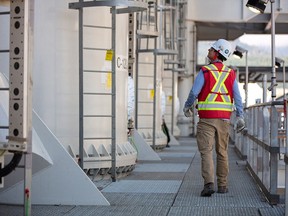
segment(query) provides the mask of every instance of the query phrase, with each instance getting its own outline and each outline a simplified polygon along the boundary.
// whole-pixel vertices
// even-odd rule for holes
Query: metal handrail
[[[241,134],[237,134],[231,129],[231,136],[235,143],[236,150],[240,153],[243,158],[247,159],[247,166],[253,176],[271,204],[276,204],[280,202],[283,197],[283,193],[280,193],[278,189],[278,184],[279,168],[278,164],[285,159],[285,163],[287,167],[287,155],[280,157],[285,152],[281,146],[284,141],[286,141],[287,133],[287,116],[284,120],[279,117],[283,117],[283,113],[286,109],[286,103],[283,101],[272,101],[266,103],[256,104],[245,109],[245,120],[247,127]],[[285,132],[283,133],[284,129],[279,130],[280,126],[285,128]],[[232,120],[237,116],[233,113]],[[283,125],[278,123],[284,121]]]

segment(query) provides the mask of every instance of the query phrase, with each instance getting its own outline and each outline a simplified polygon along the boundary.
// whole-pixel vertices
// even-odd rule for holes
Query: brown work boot
[[[223,193],[221,194],[225,193],[228,193],[228,188],[225,186],[219,186],[218,189],[217,193]]]
[[[201,196],[204,197],[210,197],[214,192],[215,194],[214,188],[214,184],[212,183],[208,183],[204,185],[204,189],[201,191]]]

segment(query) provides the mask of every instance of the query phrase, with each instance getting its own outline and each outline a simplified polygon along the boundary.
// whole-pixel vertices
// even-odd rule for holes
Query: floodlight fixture
[[[260,13],[264,13],[266,6],[265,4],[267,4],[269,0],[248,0],[248,3],[247,1],[246,7],[248,7],[252,12],[260,14]]]
[[[278,68],[282,65],[280,63],[276,61],[275,63],[275,67]]]
[[[271,4],[271,47],[272,67],[271,86],[267,89],[271,91],[272,97],[272,101],[274,101],[276,96],[276,91],[275,86],[277,86],[276,79],[276,69],[275,64],[276,66],[275,57],[275,15],[274,6],[275,0],[248,0],[247,4],[246,5],[249,9],[256,13],[264,13],[265,7],[266,9],[266,5],[269,1]],[[288,214],[288,207],[287,209],[287,216]]]
[[[275,67],[277,68],[281,67],[281,64],[284,63],[284,60],[280,58],[276,57],[275,58]]]
[[[243,53],[247,53],[249,51],[237,45],[234,52],[233,51],[233,55],[234,57],[239,59],[243,57]]]
[[[283,99],[286,100],[285,85],[286,87],[286,78],[285,73],[286,75],[285,68],[285,61],[283,59],[276,57],[275,58],[275,67],[278,68],[281,66],[282,63],[283,69]]]
[[[233,53],[233,56],[236,58],[241,59],[243,57],[243,53],[237,50],[236,49]]]

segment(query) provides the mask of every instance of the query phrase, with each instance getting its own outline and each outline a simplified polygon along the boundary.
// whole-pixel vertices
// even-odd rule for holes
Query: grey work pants
[[[221,119],[203,119],[203,118],[199,120],[197,127],[197,143],[199,151],[201,155],[201,166],[202,176],[204,180],[204,184],[210,183],[210,182],[214,183],[214,174],[213,151],[213,146],[215,143],[216,155],[216,169],[217,183],[218,187],[221,186],[227,186],[228,183],[227,180],[229,170],[228,163],[228,153],[229,131],[229,121]]]

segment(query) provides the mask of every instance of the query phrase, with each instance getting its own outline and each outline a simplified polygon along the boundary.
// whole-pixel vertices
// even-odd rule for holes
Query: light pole
[[[270,1],[271,3],[271,45],[272,57],[272,69],[271,84],[269,88],[268,86],[268,90],[272,92],[271,93],[272,101],[274,101],[276,96],[276,91],[275,87],[277,86],[276,79],[275,57],[275,21],[274,6],[275,0],[249,0],[248,1],[246,5],[250,10],[256,13],[264,13],[265,7],[266,9],[266,4]]]
[[[274,8],[274,4],[275,0],[271,0],[271,34],[271,39],[272,57],[272,73],[271,82],[271,86],[269,87],[272,91],[271,90],[272,96],[272,101],[274,101],[276,96],[276,90],[275,88],[277,84],[276,83],[276,76],[275,59],[275,21]]]
[[[248,81],[249,76],[248,71],[248,50],[245,49],[237,45],[234,52],[233,51],[233,56],[240,59],[241,58],[243,57],[243,53],[245,53],[245,108],[249,107],[248,106],[248,85],[249,79]]]

